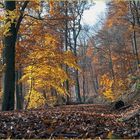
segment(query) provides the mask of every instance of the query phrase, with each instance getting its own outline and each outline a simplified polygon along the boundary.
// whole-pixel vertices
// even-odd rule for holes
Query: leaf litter
[[[0,112],[0,138],[12,138],[18,139],[22,138],[24,139],[35,138],[33,139],[40,138],[47,138],[51,139],[55,138],[64,139],[71,138],[75,139],[80,138],[85,138],[85,139],[89,138],[93,139],[96,138],[103,139],[107,138],[111,139],[124,138],[140,138],[140,113],[134,108],[130,108],[124,111],[111,111],[109,106],[91,104],[83,105],[68,105],[57,107],[43,108],[31,110],[20,111]],[[135,112],[137,111],[138,113],[132,113],[132,109]],[[130,112],[131,116],[127,113]]]

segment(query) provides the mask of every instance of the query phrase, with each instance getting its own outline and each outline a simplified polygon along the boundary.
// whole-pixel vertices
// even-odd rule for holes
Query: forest
[[[1,81],[0,88],[0,139],[100,139],[140,139],[140,47],[140,0],[114,0],[102,1],[105,5],[104,11],[97,16],[96,23],[84,23],[84,19],[94,19],[94,14],[99,11],[89,14],[87,18],[84,13],[89,11],[95,8],[99,0],[16,0],[0,0],[0,77]],[[99,10],[100,6],[95,9]]]

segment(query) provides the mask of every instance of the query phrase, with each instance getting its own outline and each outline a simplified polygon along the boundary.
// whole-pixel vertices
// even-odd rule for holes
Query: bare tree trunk
[[[134,29],[133,34],[133,39],[134,43],[133,44],[135,49],[135,53],[137,62],[137,70],[139,67],[140,62],[138,53],[137,44],[136,33]]]
[[[94,90],[96,95],[98,95],[98,83],[97,85],[98,82],[96,76],[97,78],[97,74],[96,74],[94,69],[94,75],[93,72],[93,67],[91,63],[90,64],[90,70],[92,82]]]
[[[65,49],[67,52],[68,48],[68,18],[67,20],[68,15],[68,11],[67,7],[68,9],[67,5],[67,1],[65,1],[65,8],[66,6],[65,13],[66,18],[65,21]],[[66,80],[65,85],[67,92],[70,94],[69,89],[69,82],[70,81]],[[67,99],[66,104],[69,104],[70,100],[69,96],[70,98],[70,96],[71,95],[67,95]],[[65,70],[68,75],[68,67],[66,64],[65,69]]]
[[[83,80],[83,102],[85,102],[86,96],[85,83],[85,75],[84,70],[82,74]]]
[[[80,103],[81,101],[80,89],[79,78],[78,70],[76,70],[75,73],[76,80],[75,89],[77,102]]]
[[[19,109],[23,109],[24,97],[23,96],[22,87],[22,83],[19,83],[20,78],[21,80],[22,74],[22,73],[20,69],[16,71],[16,78],[15,76],[16,80],[16,109],[21,110]]]
[[[76,70],[75,73],[76,84],[75,85],[75,89],[77,101],[78,102],[80,103],[81,101],[80,89],[79,78],[78,70]],[[74,54],[77,58],[77,37],[76,32],[73,28],[73,33],[74,47]],[[77,61],[77,63],[78,63],[78,62]]]

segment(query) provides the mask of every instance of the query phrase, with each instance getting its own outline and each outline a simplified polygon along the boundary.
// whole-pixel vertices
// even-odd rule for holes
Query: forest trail
[[[128,118],[128,112],[132,112],[137,110],[135,108],[140,106],[137,102],[137,106],[135,107],[132,106],[124,111],[111,111],[109,107],[107,106],[91,104],[85,105],[67,105],[59,107],[53,107],[45,109],[39,109],[22,111],[4,112],[0,112],[0,127],[4,129],[0,129],[0,138],[55,138],[59,138],[63,139],[68,138],[101,138],[99,139],[106,138],[139,138],[140,134],[139,133],[139,122],[140,114],[136,114],[129,118],[125,119],[125,115],[126,113]]]

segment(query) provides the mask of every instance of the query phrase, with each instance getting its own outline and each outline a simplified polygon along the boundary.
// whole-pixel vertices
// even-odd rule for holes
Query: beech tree
[[[23,13],[28,3],[28,1],[24,2],[24,3],[21,9],[21,14],[20,14],[18,19],[17,20],[18,15],[16,13],[16,2],[14,1],[5,1],[6,20],[5,25],[6,29],[4,37],[4,59],[3,57],[5,68],[4,78],[3,95],[3,99],[2,110],[13,110],[14,108],[14,104],[15,104],[14,100],[15,86],[15,48],[17,36],[20,26],[21,22],[23,18]]]
[[[12,24],[12,20],[8,12],[13,12],[13,14],[16,8],[16,4],[15,1],[5,1],[5,8],[7,12],[7,16],[6,14],[7,19],[6,23],[11,22],[10,24],[11,24],[8,30],[9,30],[8,33],[9,34],[11,35],[5,35],[4,40],[4,64],[6,65],[5,67],[4,82],[4,86],[3,93],[4,91],[3,98],[2,110],[13,110],[14,108],[14,100],[15,84],[15,48],[17,32],[16,31],[16,26],[14,22]],[[14,20],[16,19],[12,19]]]

